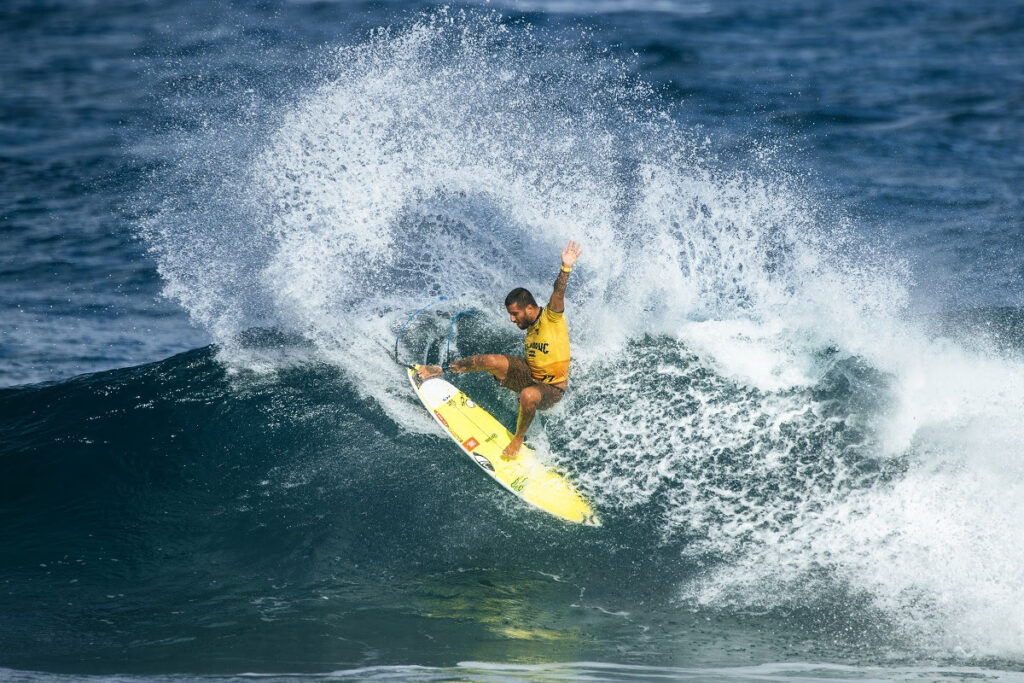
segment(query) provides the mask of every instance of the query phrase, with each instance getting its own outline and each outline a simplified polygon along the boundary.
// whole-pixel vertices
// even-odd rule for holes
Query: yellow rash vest
[[[544,307],[533,324],[528,329],[524,343],[527,362],[535,381],[548,384],[558,384],[567,380],[570,362],[570,347],[568,330],[563,313],[556,313]]]

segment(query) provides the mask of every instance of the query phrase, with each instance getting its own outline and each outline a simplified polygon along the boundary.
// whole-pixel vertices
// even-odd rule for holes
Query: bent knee
[[[520,393],[520,404],[529,408],[536,408],[540,403],[542,399],[541,391],[535,386],[530,386],[523,389]]]
[[[486,368],[491,369],[506,366],[508,362],[506,356],[499,354],[482,354],[475,357]]]

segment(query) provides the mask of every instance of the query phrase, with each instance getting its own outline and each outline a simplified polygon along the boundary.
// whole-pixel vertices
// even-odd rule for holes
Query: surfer
[[[425,379],[447,372],[463,373],[485,371],[491,373],[499,384],[519,394],[519,406],[516,431],[511,441],[501,454],[504,459],[513,459],[517,456],[537,410],[546,410],[560,401],[568,387],[568,373],[570,361],[570,348],[568,330],[564,317],[564,293],[573,266],[581,252],[581,246],[572,240],[561,252],[561,269],[555,281],[552,294],[546,307],[540,308],[530,291],[520,287],[514,289],[506,296],[505,305],[511,322],[527,332],[524,342],[525,357],[497,354],[476,355],[450,362],[444,366],[424,366],[419,369],[418,377]]]

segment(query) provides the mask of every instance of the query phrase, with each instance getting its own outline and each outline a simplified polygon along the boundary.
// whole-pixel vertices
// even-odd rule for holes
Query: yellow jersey
[[[534,322],[528,329],[524,343],[526,357],[533,379],[538,382],[549,384],[558,384],[568,380],[570,360],[570,347],[568,330],[563,313],[556,313],[544,307]]]

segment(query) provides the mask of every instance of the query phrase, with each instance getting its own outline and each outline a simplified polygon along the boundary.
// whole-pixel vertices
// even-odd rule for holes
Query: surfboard
[[[503,487],[524,501],[550,514],[570,522],[592,526],[600,526],[600,521],[590,504],[562,475],[542,462],[534,451],[524,444],[517,458],[510,460],[502,459],[501,453],[514,436],[495,418],[456,387],[439,376],[420,381],[414,369],[408,369],[410,381],[421,401],[437,422],[475,464]]]

